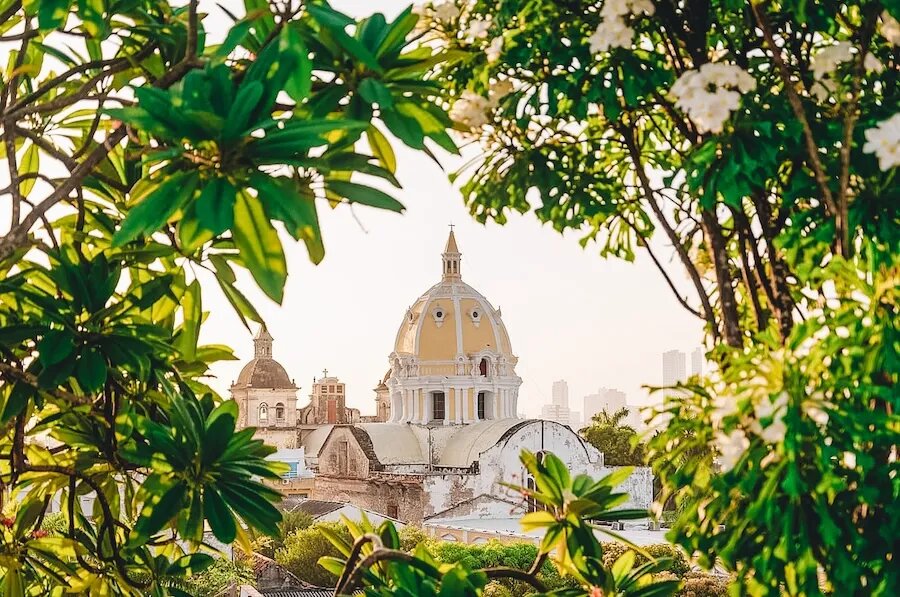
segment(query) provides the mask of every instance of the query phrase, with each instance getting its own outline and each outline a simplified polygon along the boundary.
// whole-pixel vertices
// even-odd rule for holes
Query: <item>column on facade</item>
[[[427,424],[433,417],[433,404],[432,400],[433,398],[432,394],[424,389],[420,389],[418,392],[420,397],[419,399],[420,403],[420,424]]]
[[[494,389],[496,390],[492,393],[492,419],[503,419],[502,405],[503,401],[502,394],[503,390],[498,390]]]
[[[444,396],[444,412],[443,425],[449,425],[451,420],[450,407],[450,390],[444,386],[443,390]]]
[[[410,421],[413,423],[418,423],[420,414],[419,411],[419,402],[417,394],[417,390],[409,390],[410,397],[411,403],[411,412]]]
[[[463,399],[461,391],[458,387],[454,387],[453,390],[454,394],[455,410],[455,416],[454,421],[459,424],[463,422]]]
[[[509,389],[502,389],[503,399],[503,409],[504,413],[503,414],[504,418],[510,418],[509,405]]]

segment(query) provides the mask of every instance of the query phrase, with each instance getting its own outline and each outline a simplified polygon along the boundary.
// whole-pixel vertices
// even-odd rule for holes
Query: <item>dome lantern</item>
[[[461,266],[461,254],[458,248],[453,230],[453,225],[451,225],[451,229],[446,246],[442,255],[442,263],[443,265],[442,272],[444,280],[453,279],[461,279],[460,264]]]

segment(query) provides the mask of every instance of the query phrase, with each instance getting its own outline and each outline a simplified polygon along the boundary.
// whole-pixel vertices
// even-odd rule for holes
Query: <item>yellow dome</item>
[[[397,333],[394,349],[396,354],[414,356],[419,362],[434,361],[453,362],[462,356],[470,357],[483,352],[505,357],[512,364],[514,360],[508,334],[499,310],[495,309],[483,295],[461,280],[460,272],[461,256],[457,247],[455,236],[451,231],[443,256],[443,279],[427,291],[408,309]]]

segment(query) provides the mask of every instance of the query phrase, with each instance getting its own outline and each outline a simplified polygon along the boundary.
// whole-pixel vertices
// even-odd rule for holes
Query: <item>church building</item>
[[[603,464],[603,455],[567,426],[550,421],[518,419],[516,413],[521,378],[514,372],[517,362],[499,309],[495,309],[484,296],[462,280],[461,255],[452,230],[441,260],[441,280],[424,293],[404,314],[388,359],[390,368],[375,390],[377,419],[384,422],[333,425],[318,452],[318,466],[313,498],[342,501],[417,525],[433,517],[491,518],[515,508],[500,483],[534,484],[518,460],[522,448],[537,453],[551,451],[564,461],[572,474],[586,473],[597,478],[613,471]],[[622,488],[632,497],[624,507],[648,507],[652,499],[652,474],[648,468],[637,468]]]

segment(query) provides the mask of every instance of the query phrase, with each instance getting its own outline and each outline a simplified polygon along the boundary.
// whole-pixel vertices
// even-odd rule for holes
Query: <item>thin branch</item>
[[[801,125],[807,151],[816,182],[820,189],[827,209],[833,215],[837,214],[837,206],[829,187],[827,178],[819,156],[819,150],[816,143],[800,97],[796,91],[793,84],[790,71],[781,54],[780,48],[776,45],[770,25],[758,0],[753,0],[751,4],[751,9],[767,43],[771,50],[772,58],[782,77],[785,91],[794,114]]]
[[[194,58],[197,52],[198,36],[198,0],[190,0],[188,11],[188,25],[186,47],[186,58]]]
[[[92,404],[91,397],[82,396],[60,389],[45,389],[40,387],[37,376],[32,373],[20,369],[0,359],[0,374],[4,374],[8,378],[22,382],[36,389],[76,405],[85,405]]]
[[[432,566],[424,562],[405,552],[391,549],[380,549],[375,551],[364,559],[359,562],[347,579],[346,585],[336,587],[334,595],[352,594],[360,583],[364,574],[377,564],[383,561],[402,561],[409,565],[419,569],[433,577],[437,578],[440,574],[438,570]]]

